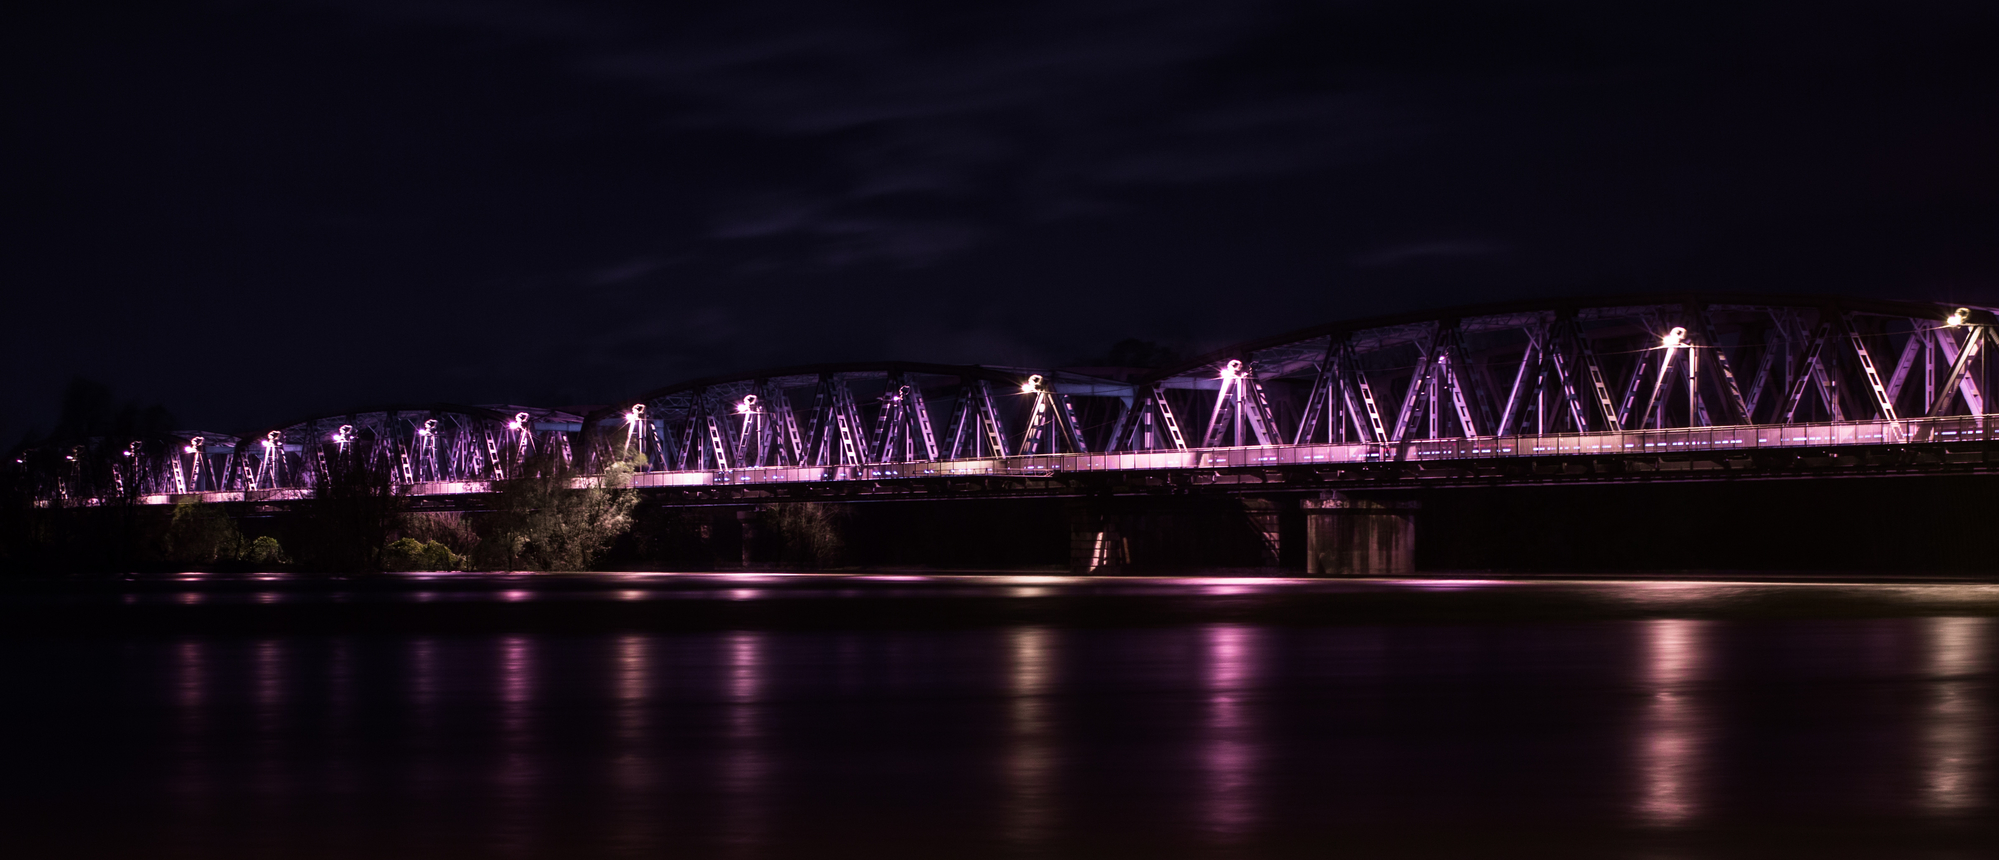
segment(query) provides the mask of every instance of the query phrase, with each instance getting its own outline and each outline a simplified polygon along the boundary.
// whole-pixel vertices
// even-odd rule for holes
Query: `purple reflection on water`
[[[616,639],[611,693],[614,701],[610,776],[618,796],[615,840],[623,850],[638,854],[658,843],[657,814],[643,799],[650,797],[658,781],[652,749],[650,703],[652,694],[654,641],[644,636],[629,633]]]
[[[1261,753],[1249,692],[1258,671],[1263,633],[1255,628],[1228,624],[1210,626],[1204,631],[1206,708],[1204,732],[1200,757],[1204,772],[1206,792],[1202,818],[1210,835],[1223,842],[1236,841],[1256,824],[1255,776]]]
[[[285,685],[284,648],[278,640],[266,639],[258,642],[254,649],[253,685],[255,700],[255,718],[256,732],[252,747],[254,758],[254,782],[259,800],[275,807],[280,804],[288,787],[285,783],[285,760],[279,747],[284,728],[283,721],[286,690]]]
[[[1978,677],[1989,671],[1994,619],[1973,617],[1943,617],[1924,620],[1924,631],[1928,647],[1927,674],[1935,681],[1924,713],[1921,752],[1923,763],[1921,806],[1931,813],[1946,816],[1960,815],[1978,809],[1983,804],[1983,787],[1979,782],[1989,754],[1985,732],[1990,720],[1983,693],[1984,682]]]
[[[1679,619],[1658,619],[1644,622],[1640,628],[1645,688],[1648,696],[1638,735],[1639,798],[1635,810],[1639,819],[1649,825],[1667,827],[1687,824],[1699,811],[1701,763],[1705,734],[1704,714],[1691,686],[1704,678],[1709,663],[1707,622]]]
[[[723,643],[726,672],[723,692],[726,705],[723,757],[719,782],[724,804],[722,840],[738,852],[753,853],[760,842],[769,817],[765,796],[770,776],[769,752],[764,748],[763,704],[766,633],[745,631],[729,634]]]
[[[499,652],[500,696],[498,768],[493,779],[499,810],[499,847],[509,855],[527,852],[534,844],[533,814],[536,808],[535,790],[540,779],[536,750],[537,730],[533,709],[536,687],[534,641],[528,637],[512,636],[501,639]]]
[[[342,796],[358,789],[359,778],[354,766],[357,751],[354,746],[353,730],[355,719],[355,683],[351,641],[344,638],[333,641],[329,660],[327,726],[331,741],[326,751],[329,757],[327,785]]]
[[[408,671],[406,697],[408,707],[405,712],[411,725],[413,755],[406,766],[410,790],[419,798],[428,800],[440,790],[441,770],[437,754],[440,723],[440,691],[437,643],[429,637],[419,637],[408,642]]]
[[[175,746],[175,796],[183,813],[180,819],[183,825],[208,814],[212,788],[207,745],[207,704],[210,675],[208,647],[203,641],[190,639],[178,643],[175,652],[175,696],[178,714],[178,730]]]
[[[1007,796],[1004,827],[1007,840],[1030,847],[1048,839],[1053,823],[1054,804],[1055,751],[1048,694],[1053,683],[1053,664],[1057,640],[1048,629],[1040,627],[1018,627],[1007,632],[1009,698],[1008,741],[1002,766]]]

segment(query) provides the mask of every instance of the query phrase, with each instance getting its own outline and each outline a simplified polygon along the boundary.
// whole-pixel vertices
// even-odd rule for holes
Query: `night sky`
[[[1999,3],[1933,3],[1121,2],[840,4],[828,2],[688,4],[329,0],[325,2],[49,4],[0,28],[4,94],[5,326],[0,445],[53,425],[62,387],[76,375],[103,381],[121,398],[166,404],[187,427],[242,431],[292,418],[390,402],[601,403],[693,376],[812,361],[885,359],[1006,364],[1081,364],[1134,336],[1190,352],[1327,320],[1488,300],[1664,289],[1818,292],[1999,303]]]

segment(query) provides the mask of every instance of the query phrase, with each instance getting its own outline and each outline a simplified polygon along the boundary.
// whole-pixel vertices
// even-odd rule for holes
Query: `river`
[[[112,582],[15,582],[0,588],[0,717],[6,764],[0,833],[8,856],[425,857],[1990,857],[1999,846],[1999,585],[1934,582],[1413,578],[1402,580],[769,574],[504,576],[452,575],[350,581],[193,575]]]

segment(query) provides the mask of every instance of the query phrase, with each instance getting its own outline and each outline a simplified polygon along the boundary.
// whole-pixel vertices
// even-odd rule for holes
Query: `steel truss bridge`
[[[1679,294],[1524,302],[1339,322],[1251,340],[1171,368],[1023,368],[888,362],[802,366],[680,382],[586,414],[523,406],[417,405],[311,418],[243,434],[189,432],[142,439],[98,439],[20,452],[14,464],[42,505],[307,500],[357,472],[439,507],[468,503],[512,477],[561,475],[586,486],[615,462],[633,463],[632,485],[685,505],[828,497],[1159,493],[1204,486],[1267,491],[1462,483],[1740,478],[1981,471],[1996,430],[1986,414],[1986,347],[1999,341],[1993,307],[1797,296]]]

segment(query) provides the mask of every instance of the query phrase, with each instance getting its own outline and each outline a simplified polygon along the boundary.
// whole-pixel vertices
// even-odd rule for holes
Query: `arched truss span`
[[[14,455],[14,464],[29,482],[29,490],[35,498],[55,501],[129,499],[157,495],[227,490],[229,468],[237,449],[238,436],[212,431],[173,431],[125,436],[104,436],[18,450]]]
[[[1348,442],[1393,445],[1413,440],[1857,420],[1897,420],[1985,413],[1985,348],[1996,342],[1994,308],[1822,297],[1692,293],[1517,302],[1331,323],[1237,344],[1137,381],[1136,406],[1111,450]]]
[[[1526,455],[1545,450],[1616,451],[1672,442],[1652,430],[1833,424],[1848,436],[1889,443],[1946,441],[1987,435],[1988,352],[1999,346],[1999,319],[1993,307],[1807,296],[1686,293],[1519,302],[1338,322],[1247,341],[1127,383],[1062,370],[891,362],[808,365],[687,381],[582,416],[549,409],[496,405],[391,406],[298,420],[244,436],[188,432],[133,438],[71,440],[16,452],[9,474],[45,503],[94,504],[106,499],[317,488],[354,475],[447,493],[563,464],[596,473],[617,460],[642,460],[645,470],[704,471],[753,467],[833,467],[1061,454],[1268,446],[1332,446],[1312,462]],[[1815,445],[1809,427],[1796,434],[1716,430],[1702,444]],[[1487,444],[1465,440],[1544,436],[1548,439]]]
[[[1054,370],[903,362],[873,362],[796,366],[694,380],[659,389],[589,415],[585,420],[593,469],[616,459],[643,459],[640,469],[677,471],[786,466],[844,466],[1102,450],[1129,403],[1129,384]]]
[[[524,472],[572,464],[575,458],[573,436],[581,431],[581,416],[546,408],[505,405],[436,404],[417,406],[389,406],[320,416],[271,427],[246,437],[237,444],[225,490],[310,489],[357,475],[398,486],[502,480]]]

